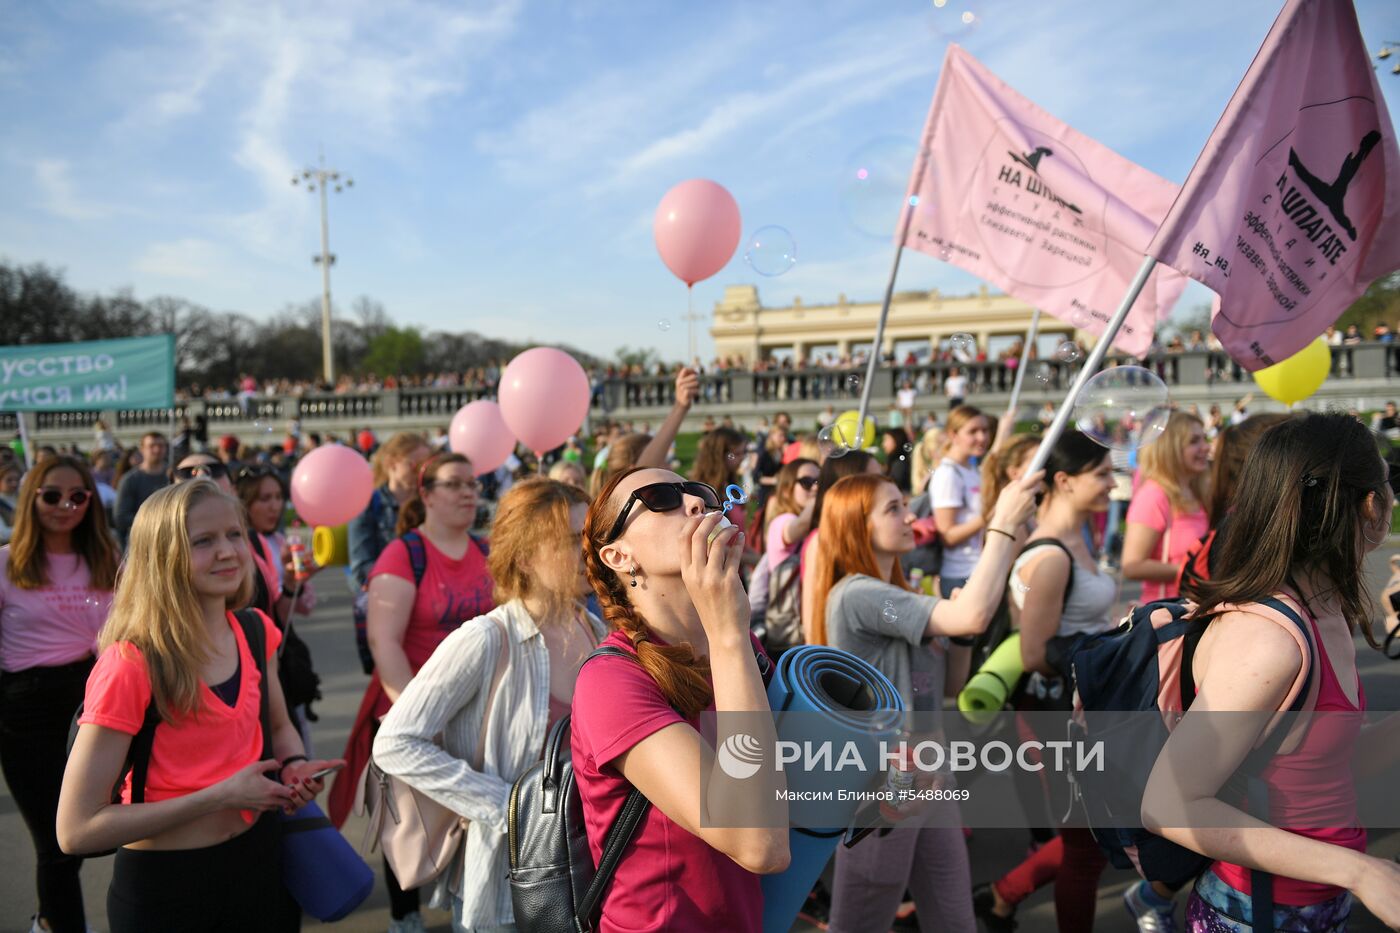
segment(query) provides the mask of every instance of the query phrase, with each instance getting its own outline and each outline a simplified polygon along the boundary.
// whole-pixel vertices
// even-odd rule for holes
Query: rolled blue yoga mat
[[[291,815],[282,815],[282,875],[285,886],[305,912],[324,922],[338,921],[357,908],[368,896],[374,885],[374,872],[338,830],[334,828],[316,803],[312,800]]]
[[[779,741],[856,743],[867,762],[875,757],[879,741],[897,736],[905,706],[892,683],[872,665],[847,651],[821,646],[801,646],[783,653],[766,694],[774,714]],[[765,933],[788,933],[805,899],[833,853],[859,802],[851,802],[839,826],[804,826],[797,818],[798,827],[790,830],[791,864],[784,873],[764,876],[761,883],[764,899],[763,926]],[[800,760],[785,767],[788,788],[794,791],[865,788],[871,775],[842,777],[825,770],[805,771]],[[834,804],[826,803],[822,812],[830,813]]]

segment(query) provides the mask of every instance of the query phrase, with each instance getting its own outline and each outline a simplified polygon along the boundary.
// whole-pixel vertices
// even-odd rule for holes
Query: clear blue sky
[[[756,282],[765,303],[873,298],[883,286],[891,247],[852,228],[839,200],[840,176],[852,153],[879,136],[918,137],[947,41],[953,38],[1040,105],[1163,177],[1180,183],[1278,10],[1281,0],[1086,0],[1071,2],[884,0],[727,2],[497,2],[108,0],[80,3],[0,0],[0,257],[59,265],[80,290],[131,288],[141,298],[167,293],[259,317],[319,295],[319,274],[308,260],[319,248],[316,204],[288,180],[323,147],[330,164],[355,176],[355,188],[331,200],[337,306],[363,293],[376,297],[400,323],[573,344],[606,355],[622,343],[652,345],[674,359],[685,351],[685,289],[661,266],[651,238],[651,215],[663,191],[682,179],[704,175],[729,187],[740,204],[746,234],[771,223],[792,231],[799,264],[782,277],[762,279],[738,256],[715,278],[696,286],[696,307],[708,310],[728,283]],[[929,257],[910,253],[900,276],[902,287],[967,291],[976,280]],[[1362,28],[1372,52],[1400,34],[1400,2],[1358,0]],[[1392,103],[1400,97],[1392,56],[1379,75]],[[1209,297],[1193,285],[1182,308]]]

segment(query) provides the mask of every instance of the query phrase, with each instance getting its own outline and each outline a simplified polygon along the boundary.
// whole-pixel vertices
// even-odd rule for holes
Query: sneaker
[[[975,916],[981,919],[988,933],[1013,933],[1017,928],[1018,924],[1014,916],[1004,917],[995,913],[996,897],[989,882],[975,886],[973,890],[973,906]]]
[[[1136,923],[1139,933],[1175,933],[1174,903],[1162,908],[1152,905],[1144,895],[1143,889],[1149,887],[1149,882],[1144,880],[1130,886],[1124,893],[1123,898],[1125,907]]]
[[[395,920],[391,920],[388,933],[427,933],[425,922],[420,912],[414,911],[403,918]]]

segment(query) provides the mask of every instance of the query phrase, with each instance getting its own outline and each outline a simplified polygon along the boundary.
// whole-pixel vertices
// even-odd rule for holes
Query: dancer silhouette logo
[[[1326,207],[1335,221],[1354,242],[1357,237],[1356,228],[1346,214],[1345,203],[1346,192],[1360,166],[1381,138],[1379,130],[1372,130],[1363,137],[1355,152],[1350,152],[1345,156],[1334,180],[1329,183],[1308,169],[1293,148],[1289,149],[1288,164],[1301,182],[1307,187],[1314,197]],[[1319,211],[1307,202],[1296,188],[1286,191],[1284,184],[1286,176],[1282,176],[1278,187],[1284,195],[1283,208],[1314,243],[1331,230],[1322,223]]]
[[[736,733],[723,740],[717,752],[717,758],[722,771],[731,778],[740,780],[752,777],[760,769],[763,758],[761,743],[754,736],[744,733]]]

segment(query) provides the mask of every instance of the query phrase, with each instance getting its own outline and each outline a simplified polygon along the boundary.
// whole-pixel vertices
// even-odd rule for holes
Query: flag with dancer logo
[[[1295,354],[1330,326],[1373,280],[1400,267],[1400,151],[1350,0],[1288,0],[1202,151],[1176,203],[1149,248],[1148,254],[1204,283],[1218,294],[1212,313],[1212,329],[1233,358],[1249,370],[1261,369]]]
[[[1100,336],[1142,263],[1144,251],[1177,194],[1179,187],[1135,164],[1055,118],[1008,86],[958,45],[949,44],[907,194],[912,213],[903,245],[956,265],[1080,329]],[[1186,284],[1185,277],[1168,267],[1156,269],[1113,343],[1134,356],[1147,353],[1156,324],[1167,316]]]

